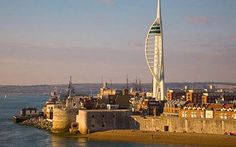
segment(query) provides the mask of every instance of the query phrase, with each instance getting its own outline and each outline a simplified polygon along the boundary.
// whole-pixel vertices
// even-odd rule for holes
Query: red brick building
[[[204,90],[200,90],[197,89],[193,90],[187,90],[186,96],[186,100],[192,103],[197,104],[202,104],[202,97]]]
[[[236,121],[236,106],[233,104],[210,104],[198,106],[192,103],[190,103],[186,105],[181,109],[179,111],[179,117],[186,118],[205,118],[214,119],[212,118],[219,119],[235,119]]]
[[[185,96],[186,94],[185,90],[179,89],[171,89],[167,90],[167,100],[174,100],[181,99],[185,100]]]

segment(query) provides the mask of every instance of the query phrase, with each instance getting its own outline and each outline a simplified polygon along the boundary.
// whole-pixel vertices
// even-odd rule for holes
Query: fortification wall
[[[88,116],[88,113],[85,111],[83,111],[79,110],[79,113],[76,117],[76,121],[78,124],[78,129],[81,134],[87,134],[88,132],[88,118],[87,120]]]
[[[129,129],[130,125],[129,126],[130,112],[129,110],[80,110],[79,113],[79,115],[77,115],[77,121],[76,121],[79,125],[79,132],[82,134],[92,133],[92,132],[109,130],[120,129]]]
[[[79,110],[79,114],[77,109],[63,110],[55,107],[53,115],[53,119],[52,132],[58,133],[64,131],[69,131],[69,128],[72,122],[78,122],[78,129],[81,134],[85,134],[100,131],[123,129],[136,129],[146,131],[159,131],[180,132],[197,133],[218,134],[222,134],[226,132],[236,132],[236,119],[228,119],[224,120],[224,119],[189,118],[169,117],[165,116],[157,117],[151,117],[131,116],[131,112],[128,110]]]
[[[130,123],[131,130],[132,129],[137,129],[147,131],[159,131],[180,132],[198,133],[217,134],[222,134],[226,132],[235,132],[236,130],[236,120],[230,119],[232,120],[212,119],[196,119],[188,118],[168,117],[148,117],[144,118],[139,116],[131,116]]]
[[[77,109],[73,109],[65,110],[67,109],[54,108],[53,113],[53,119],[52,128],[52,132],[57,133],[62,132],[69,131],[69,128],[72,122],[76,122],[76,115],[78,114],[78,110]]]

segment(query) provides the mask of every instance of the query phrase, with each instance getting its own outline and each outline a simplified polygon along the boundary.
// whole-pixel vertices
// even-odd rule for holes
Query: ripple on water
[[[87,141],[86,139],[70,138],[60,137],[51,134],[45,131],[37,129],[32,127],[24,126],[17,124],[12,123],[12,116],[18,113],[20,109],[26,106],[35,106],[40,108],[46,99],[44,95],[43,97],[35,96],[31,97],[27,96],[27,97],[22,96],[20,97],[8,97],[8,99],[3,101],[0,100],[0,146],[7,147],[40,147],[44,146],[61,147],[75,146],[84,147],[168,147],[166,146],[173,147],[181,147],[177,145],[149,145],[133,143],[110,142]]]

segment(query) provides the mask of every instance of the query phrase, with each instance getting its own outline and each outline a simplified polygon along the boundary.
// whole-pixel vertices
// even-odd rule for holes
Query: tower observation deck
[[[153,80],[153,98],[154,98],[159,101],[159,100],[163,100],[165,99],[164,90],[164,65],[163,46],[163,30],[162,26],[161,9],[161,0],[158,0],[157,5],[157,16],[155,20],[151,26],[149,30],[146,38],[145,47],[145,55],[147,64],[152,76]]]

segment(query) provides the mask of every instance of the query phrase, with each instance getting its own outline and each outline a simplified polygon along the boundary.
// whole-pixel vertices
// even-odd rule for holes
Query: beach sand
[[[236,136],[216,135],[207,134],[187,133],[180,133],[160,132],[141,131],[135,130],[114,130],[110,131],[98,132],[85,135],[79,135],[80,137],[84,137],[90,140],[101,141],[112,141],[133,142],[142,143],[153,144],[181,144],[186,145],[207,146],[228,147],[236,147]]]

